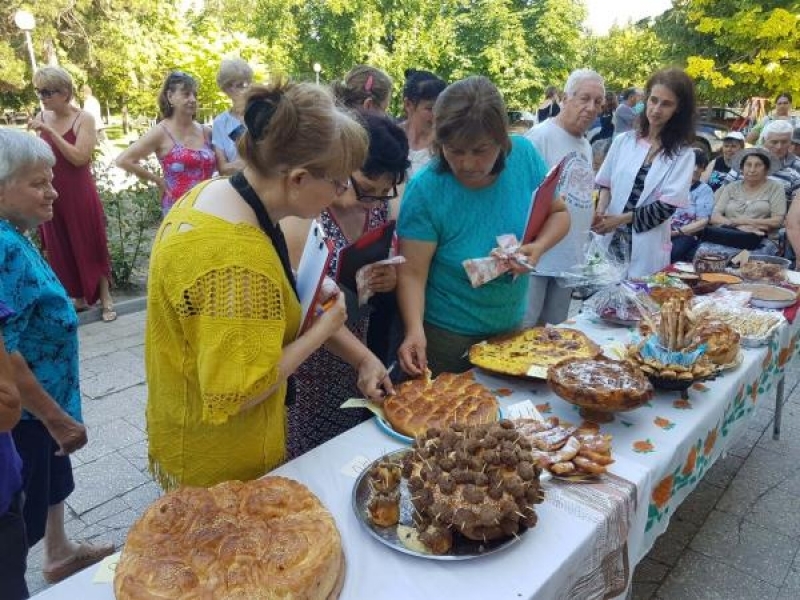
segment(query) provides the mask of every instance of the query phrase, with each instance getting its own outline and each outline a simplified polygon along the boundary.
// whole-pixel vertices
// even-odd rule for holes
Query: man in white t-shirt
[[[563,178],[560,192],[564,197],[570,213],[571,221],[569,234],[541,258],[537,266],[537,271],[556,273],[561,272],[584,262],[584,254],[589,234],[593,212],[593,195],[592,150],[585,134],[601,110],[605,95],[604,80],[597,72],[587,69],[579,69],[571,73],[565,86],[566,98],[558,115],[530,129],[525,135],[532,142],[551,168],[556,165],[567,155],[575,153],[577,160],[571,160],[571,175]],[[542,323],[556,324],[566,320],[571,300],[571,288],[560,287],[554,277],[532,276],[529,289],[528,304],[523,325],[527,327]]]

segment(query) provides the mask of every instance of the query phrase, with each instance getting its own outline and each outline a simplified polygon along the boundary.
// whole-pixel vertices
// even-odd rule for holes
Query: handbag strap
[[[261,228],[270,239],[279,257],[285,274],[295,294],[299,298],[295,278],[292,270],[286,241],[279,224],[273,224],[263,204],[255,191],[247,180],[241,171],[230,177],[231,184],[244,200],[254,211]],[[284,402],[287,407],[295,403],[297,390],[295,375],[288,375],[287,380],[287,388]]]
[[[279,224],[273,224],[262,202],[241,171],[230,177],[230,183],[243,199],[254,211],[261,228],[270,239],[277,252],[286,276],[295,294],[299,298],[295,277],[292,270],[286,241]]]

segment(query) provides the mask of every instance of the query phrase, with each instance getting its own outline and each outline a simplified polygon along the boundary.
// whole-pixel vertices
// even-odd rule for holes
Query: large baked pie
[[[557,327],[536,327],[495,338],[472,346],[469,353],[471,363],[487,370],[507,375],[537,377],[543,379],[547,377],[547,368],[565,359],[593,358],[601,354],[601,348],[580,331],[574,329]]]
[[[605,358],[595,359],[568,359],[548,368],[548,383],[557,395],[573,404],[598,411],[609,412],[630,410],[638,407],[651,399],[654,394],[653,386],[640,369],[626,361],[616,361]]]
[[[344,557],[339,533],[332,516],[316,497],[301,483],[282,477],[267,477],[251,482],[229,481],[210,488],[180,488],[155,501],[131,528],[115,573],[114,586],[117,600],[190,599],[228,599],[269,600],[293,598],[324,600],[338,598],[344,579]]]
[[[498,418],[499,403],[489,390],[474,380],[474,375],[470,372],[459,374],[443,373],[433,380],[428,372],[425,377],[404,382],[395,387],[395,394],[384,400],[383,409],[387,420],[395,430],[404,435],[415,437],[425,432],[431,427],[441,428],[454,423],[473,425],[495,422]]]

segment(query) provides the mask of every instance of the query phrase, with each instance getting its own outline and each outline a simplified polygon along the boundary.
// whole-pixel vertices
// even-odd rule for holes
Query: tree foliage
[[[642,87],[650,76],[665,64],[665,47],[662,41],[649,26],[649,24],[629,24],[623,27],[613,26],[607,36],[592,38],[586,57],[587,65],[594,69],[605,78],[607,90],[619,91],[632,87]],[[635,56],[635,60],[630,59]]]

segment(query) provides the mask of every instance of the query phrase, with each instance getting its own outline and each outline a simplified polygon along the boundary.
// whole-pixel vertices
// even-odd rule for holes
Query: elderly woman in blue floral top
[[[69,541],[64,530],[64,502],[75,487],[69,455],[86,444],[86,431],[81,422],[81,399],[79,387],[77,317],[71,301],[58,278],[25,234],[51,219],[57,194],[52,185],[54,157],[46,143],[30,134],[10,129],[0,129],[0,301],[15,312],[5,323],[3,333],[24,410],[21,420],[12,431],[15,444],[23,462],[24,515],[29,546],[45,539],[43,573],[48,583],[58,581],[113,552],[113,545],[98,546]]]

